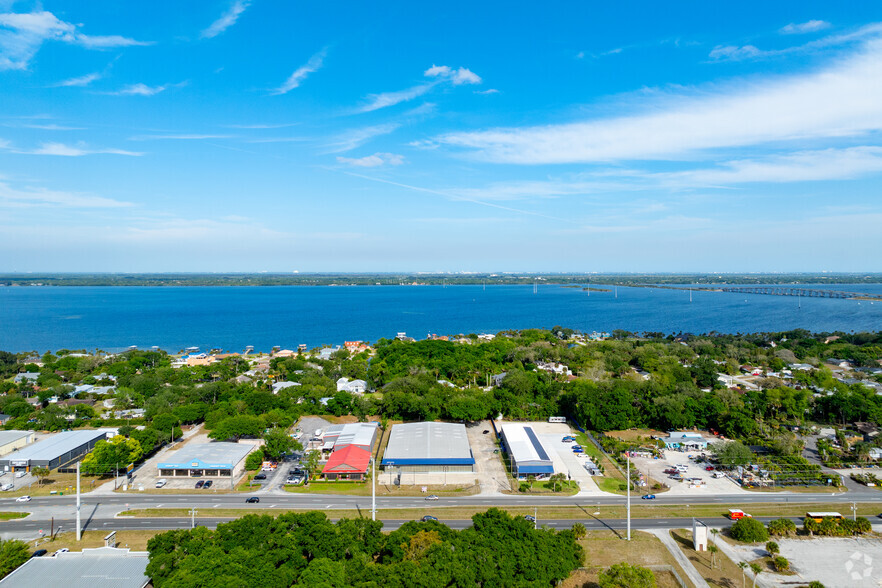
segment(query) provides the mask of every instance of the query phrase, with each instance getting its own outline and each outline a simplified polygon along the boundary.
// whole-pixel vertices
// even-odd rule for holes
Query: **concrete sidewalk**
[[[691,582],[697,588],[710,588],[708,584],[701,575],[689,559],[685,555],[671,535],[669,530],[665,529],[651,529],[643,531],[657,536],[681,566]]]

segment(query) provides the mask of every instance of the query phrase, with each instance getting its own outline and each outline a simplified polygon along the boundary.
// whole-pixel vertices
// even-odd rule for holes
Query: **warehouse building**
[[[514,423],[501,425],[501,441],[510,461],[511,471],[518,478],[525,478],[531,475],[539,477],[552,475],[554,471],[552,460],[531,426]]]
[[[91,451],[99,440],[104,440],[113,430],[106,429],[100,430],[81,430],[62,432],[13,452],[0,458],[0,471],[27,471],[36,466],[56,469],[70,463]]]
[[[321,475],[328,480],[364,480],[367,476],[372,451],[378,435],[379,423],[375,422],[368,423],[355,423],[329,426],[324,433],[322,439],[322,449],[325,454],[330,453]]]
[[[322,451],[338,451],[350,445],[355,445],[370,452],[376,441],[379,427],[379,423],[375,422],[367,423],[356,423],[328,426],[322,437],[323,444]]]
[[[57,554],[52,557],[32,557],[0,581],[0,587],[5,588],[144,588],[150,584],[150,579],[146,574],[146,568],[149,562],[149,553],[109,547],[85,548],[80,552],[71,551]]]
[[[9,431],[0,431],[0,456],[6,455],[14,451],[22,448],[34,442],[35,437],[35,433],[31,431],[21,431],[11,430]]]
[[[223,478],[236,477],[244,471],[245,458],[256,446],[251,444],[226,442],[215,442],[211,443],[191,443],[167,456],[164,461],[158,463],[159,477],[218,477]]]
[[[452,423],[422,422],[394,425],[381,463],[385,473],[393,478],[393,483],[443,483],[454,481],[474,481],[475,461],[464,425]]]

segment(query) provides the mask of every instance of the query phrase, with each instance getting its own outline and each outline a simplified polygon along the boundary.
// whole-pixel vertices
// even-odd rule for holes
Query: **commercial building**
[[[159,477],[236,477],[244,471],[245,457],[257,446],[246,443],[215,442],[199,444],[192,443],[166,457],[165,461],[158,463]]]
[[[27,471],[36,466],[54,469],[66,465],[89,452],[99,440],[104,440],[114,430],[101,429],[97,430],[81,430],[62,432],[13,452],[0,458],[0,471]]]
[[[35,438],[35,433],[31,431],[21,431],[12,430],[8,431],[0,431],[0,456],[5,455],[22,448],[32,443]]]
[[[472,474],[475,470],[475,461],[464,425],[453,423],[423,422],[393,425],[381,464],[386,472],[406,476],[413,474],[442,474],[451,473]],[[414,478],[415,483],[420,479]]]
[[[72,551],[58,554],[52,557],[33,557],[27,561],[0,581],[0,588],[143,588],[151,582],[146,575],[146,568],[149,562],[149,553],[109,547],[83,549],[81,553]]]
[[[323,431],[322,440],[322,450],[324,454],[330,453],[328,460],[322,471],[322,476],[329,480],[362,480],[366,478],[372,451],[378,435],[379,423],[375,422],[368,423],[355,423],[339,425],[330,425]]]
[[[707,449],[708,443],[700,433],[692,432],[677,432],[671,431],[663,441],[667,449],[676,449],[686,451],[694,451]]]
[[[344,448],[333,452],[322,470],[322,477],[328,480],[365,480],[370,463],[371,455],[370,451],[355,445],[349,445]]]
[[[536,476],[549,476],[554,473],[553,463],[551,458],[531,426],[515,423],[501,425],[501,441],[504,449],[508,455],[513,475],[518,478],[524,478],[531,475]]]
[[[380,424],[376,422],[370,422],[368,423],[355,423],[339,425],[330,425],[324,431],[322,437],[322,451],[338,451],[350,445],[354,445],[366,450],[371,451],[376,441]]]

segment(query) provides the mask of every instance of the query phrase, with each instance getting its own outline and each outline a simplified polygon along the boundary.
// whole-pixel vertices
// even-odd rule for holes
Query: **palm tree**
[[[741,561],[737,564],[742,571],[742,588],[745,588],[746,578],[746,576],[745,571],[748,566],[747,562]]]
[[[750,566],[751,569],[754,574],[753,584],[753,588],[755,588],[757,579],[760,574],[762,571],[762,569],[760,565],[755,563],[751,563]]]
[[[714,569],[715,567],[715,558],[716,554],[719,550],[719,548],[715,545],[711,545],[707,548],[711,555],[711,568]]]
[[[584,538],[587,533],[587,530],[584,524],[580,522],[578,522],[573,525],[572,529],[574,537],[578,540]]]

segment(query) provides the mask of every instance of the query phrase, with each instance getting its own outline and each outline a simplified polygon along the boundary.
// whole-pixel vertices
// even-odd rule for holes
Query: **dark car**
[[[42,549],[35,551],[32,555],[32,557],[41,557],[47,554],[48,553],[46,549]]]
[[[641,496],[642,499],[648,500],[652,500],[656,498],[657,497],[653,494],[649,494]]]
[[[525,514],[524,519],[530,522],[534,523],[536,522],[536,518],[534,516],[530,515],[526,515]]]
[[[435,516],[426,515],[421,518],[421,522],[438,521],[438,520]]]
[[[485,430],[484,429],[483,434],[489,434],[490,432],[490,430]]]
[[[206,481],[200,480],[196,482],[195,487],[197,489],[202,489]]]
[[[211,480],[207,480],[202,487],[206,489],[211,487],[213,482]]]
[[[258,503],[260,502],[259,497],[250,497],[246,499],[246,503]]]
[[[256,475],[255,475],[253,479],[256,480],[266,480],[267,478],[266,474],[264,473],[260,473]]]

